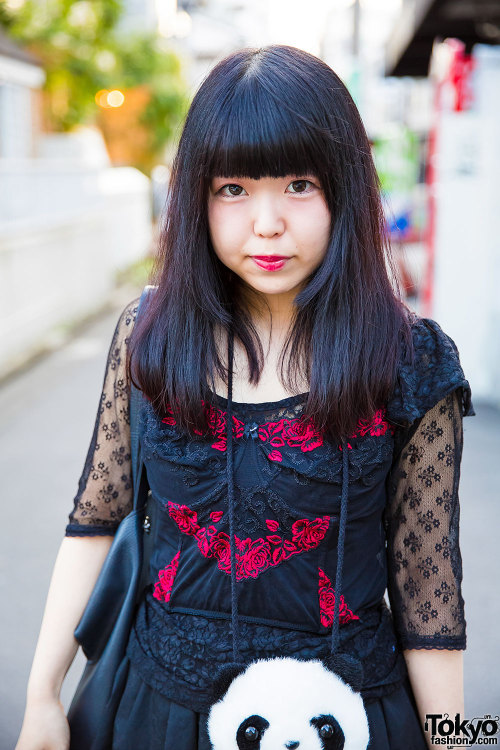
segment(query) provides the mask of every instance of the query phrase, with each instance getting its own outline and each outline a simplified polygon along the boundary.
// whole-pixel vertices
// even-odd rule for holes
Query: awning
[[[386,46],[386,57],[385,72],[386,76],[427,76],[433,43],[436,37],[443,39],[449,37],[457,38],[465,43],[467,53],[475,43],[492,44],[500,44],[500,0],[404,0],[402,11],[395,24]]]

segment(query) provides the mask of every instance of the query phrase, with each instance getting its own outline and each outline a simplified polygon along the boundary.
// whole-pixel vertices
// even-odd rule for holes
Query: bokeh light
[[[116,108],[122,106],[125,100],[125,96],[121,91],[116,89],[111,91],[104,89],[97,92],[95,96],[95,103],[102,108]]]

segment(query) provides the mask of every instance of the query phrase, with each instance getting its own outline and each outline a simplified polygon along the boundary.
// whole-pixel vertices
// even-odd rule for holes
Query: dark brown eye
[[[309,180],[304,179],[300,180],[295,180],[291,182],[288,186],[287,190],[293,194],[310,193],[314,188],[314,184]]]
[[[334,736],[334,727],[330,724],[323,724],[319,730],[319,734],[321,738],[326,739],[330,738]]]
[[[252,726],[250,726],[245,729],[245,738],[251,741],[254,741],[259,739],[259,733],[256,727]]]
[[[221,195],[230,195],[234,197],[241,196],[243,189],[240,185],[234,184],[227,184],[220,189]]]

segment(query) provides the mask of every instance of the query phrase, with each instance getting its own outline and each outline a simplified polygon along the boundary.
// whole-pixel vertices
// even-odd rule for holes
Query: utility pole
[[[353,29],[352,40],[352,52],[354,60],[357,61],[359,57],[360,33],[360,19],[361,13],[360,0],[354,0],[353,7],[353,24],[352,31]]]

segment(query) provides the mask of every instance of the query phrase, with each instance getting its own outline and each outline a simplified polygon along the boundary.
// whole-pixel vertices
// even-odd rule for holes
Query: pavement
[[[63,348],[41,359],[0,388],[0,468],[2,479],[3,521],[0,527],[0,597],[4,604],[0,621],[0,750],[13,750],[22,722],[26,686],[52,569],[84,464],[98,405],[108,348],[120,312],[138,293],[129,289],[116,296],[114,308],[82,329]],[[500,641],[499,637],[500,605],[498,578],[500,570],[500,409],[473,400],[477,416],[464,419],[464,449],[461,484],[461,547],[464,571],[463,590],[467,623],[468,645],[465,655],[466,718],[500,714]],[[67,707],[84,664],[81,653],[68,673],[63,691],[63,703]]]

